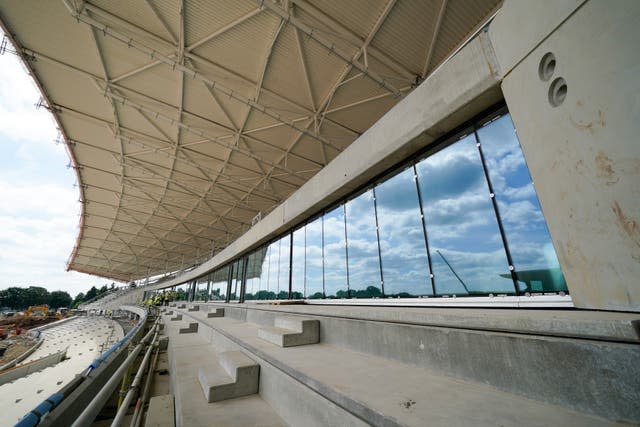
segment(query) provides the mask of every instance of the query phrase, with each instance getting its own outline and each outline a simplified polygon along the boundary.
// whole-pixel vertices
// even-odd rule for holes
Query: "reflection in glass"
[[[197,286],[194,300],[197,301],[206,301],[207,297],[208,274],[197,279]]]
[[[346,255],[346,248],[344,210],[343,205],[327,213],[323,217],[323,262],[325,298],[348,298],[347,266]]]
[[[510,252],[519,281],[519,291],[526,292],[566,291],[567,287],[557,258],[525,160],[509,115],[507,114],[479,129],[478,135],[498,204]]]
[[[265,258],[267,247],[262,247],[250,254],[248,260],[248,266],[246,274],[246,279],[245,300],[249,300],[256,299],[256,295],[260,288],[261,277],[263,273],[262,268]]]
[[[276,299],[277,297],[278,278],[279,272],[280,250],[280,240],[278,240],[269,245],[269,259],[267,267],[267,274],[266,287],[260,290],[265,292],[261,295],[260,299]]]
[[[176,298],[174,298],[178,301],[186,301],[187,297],[187,286],[184,284],[180,285],[176,288]]]
[[[235,300],[239,299],[240,295],[242,280],[243,271],[244,265],[244,258],[240,258],[233,263],[231,278],[231,285],[229,299],[231,300]]]
[[[285,234],[280,240],[279,251],[279,265],[277,281],[277,299],[289,299],[289,278],[290,256],[290,252],[291,238],[289,234]]]
[[[322,230],[322,218],[320,217],[305,226],[306,230],[306,291],[305,297],[313,299],[324,297],[323,268],[323,253]]]
[[[349,284],[351,297],[360,298],[382,297],[380,267],[373,195],[374,191],[370,190],[345,204],[346,214]]]
[[[466,295],[494,293],[514,293],[514,287],[509,272],[509,267],[479,154],[476,147],[475,135],[470,134],[459,141],[432,155],[415,166],[418,174],[429,243],[436,293]]]
[[[254,299],[273,299],[273,295],[269,295],[269,283],[270,263],[270,259],[272,255],[271,246],[273,245],[267,245],[262,248],[263,253],[262,257],[258,260],[261,264],[259,268],[260,274],[260,278],[257,285],[259,285],[254,294]]]
[[[304,298],[305,292],[305,239],[306,227],[302,227],[293,232],[293,243],[292,266],[291,265],[292,272],[292,281],[291,285],[292,291],[292,299],[300,299]]]
[[[228,285],[229,265],[217,270],[213,273],[211,286],[210,287],[210,292],[209,299],[214,301],[219,300],[225,301],[226,299]]]
[[[427,295],[432,294],[427,255],[419,207],[418,197],[412,167],[376,186],[374,190],[378,218],[382,267],[385,295],[405,297]]]

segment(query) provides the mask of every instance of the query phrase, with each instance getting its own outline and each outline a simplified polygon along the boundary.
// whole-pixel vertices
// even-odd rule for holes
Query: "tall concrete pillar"
[[[636,0],[541,0],[535,1],[507,0],[491,25],[489,33],[503,77],[502,90],[511,113],[575,306],[587,308],[640,311],[640,3]]]

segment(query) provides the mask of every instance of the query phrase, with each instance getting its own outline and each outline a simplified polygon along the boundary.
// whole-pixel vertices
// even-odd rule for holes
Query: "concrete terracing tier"
[[[169,322],[171,373],[178,425],[207,425],[209,412],[225,418],[230,425],[240,425],[251,417],[263,417],[275,426],[282,422],[291,425],[508,425],[610,425],[620,422],[640,423],[640,350],[636,315],[571,311],[461,310],[326,306],[278,306],[251,304],[201,304],[198,313],[176,308],[173,312],[183,314],[183,322]],[[222,351],[241,351],[260,365],[259,395],[241,398],[253,402],[250,410],[235,400],[207,404],[197,381],[198,367],[211,364]],[[320,324],[320,343],[284,348],[260,338],[259,330],[276,325],[278,317],[317,319]],[[199,322],[197,334],[177,335],[179,323]],[[208,311],[223,306],[225,317],[208,318]]]
[[[12,425],[38,404],[55,392],[59,390],[90,364],[103,350],[123,337],[122,327],[115,321],[99,316],[93,317],[79,317],[52,327],[42,331],[44,342],[37,350],[26,359],[23,363],[34,361],[65,349],[67,359],[57,364],[0,386],[0,425]]]

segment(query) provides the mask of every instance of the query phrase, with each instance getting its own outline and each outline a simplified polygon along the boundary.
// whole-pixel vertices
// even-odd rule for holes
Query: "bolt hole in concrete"
[[[567,93],[567,85],[565,81],[562,77],[557,77],[551,84],[548,95],[550,104],[554,107],[561,105],[564,101],[566,97]]]
[[[556,62],[555,56],[551,52],[547,52],[542,58],[539,65],[539,78],[544,82],[550,80],[555,70]]]

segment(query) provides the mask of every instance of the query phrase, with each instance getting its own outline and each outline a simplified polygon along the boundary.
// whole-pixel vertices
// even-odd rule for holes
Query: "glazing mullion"
[[[484,174],[489,189],[491,202],[495,213],[497,222],[509,267],[510,273],[513,283],[516,296],[520,294],[518,286],[518,280],[511,254],[509,248],[502,220],[498,204],[495,195],[483,152],[477,132],[477,126],[474,125],[474,135]]]
[[[427,250],[427,255],[429,271],[430,280],[432,288],[433,295],[436,296],[435,283],[431,255],[428,240],[428,236],[426,224],[426,220],[423,209],[423,203],[419,180],[416,168],[414,163],[413,167],[414,175],[414,179],[418,196],[419,206],[424,237],[426,252]]]
[[[374,211],[375,221],[376,227],[377,245],[380,275],[381,291],[383,299],[385,297],[384,280],[384,275],[383,270],[381,250],[380,241],[379,227],[377,207],[377,199],[375,189],[376,187],[372,188]]]
[[[227,294],[225,300],[226,304],[230,301],[231,289],[232,280],[232,276],[234,268],[234,264],[230,262],[227,274]]]
[[[292,289],[293,257],[293,251],[294,247],[293,238],[293,231],[288,235],[290,236],[289,257],[289,261],[288,280],[289,284],[288,288],[289,290],[288,295],[288,299],[292,299]]]
[[[324,250],[325,246],[324,237],[324,214],[321,220],[321,246],[322,268],[322,282],[323,294],[323,298],[326,298],[325,281],[325,257]]]
[[[251,255],[245,255],[244,259],[241,277],[241,287],[238,299],[240,303],[244,302],[245,293],[246,289],[246,278],[248,267],[250,256]]]
[[[346,269],[346,274],[347,294],[350,299],[352,297],[349,279],[349,261],[348,244],[347,221],[346,203],[342,204],[343,212],[343,221],[345,241],[345,251],[346,263],[345,261]]]
[[[307,225],[305,225],[304,228],[304,265],[303,286],[303,298],[307,299],[307,235],[306,237],[307,231]]]

